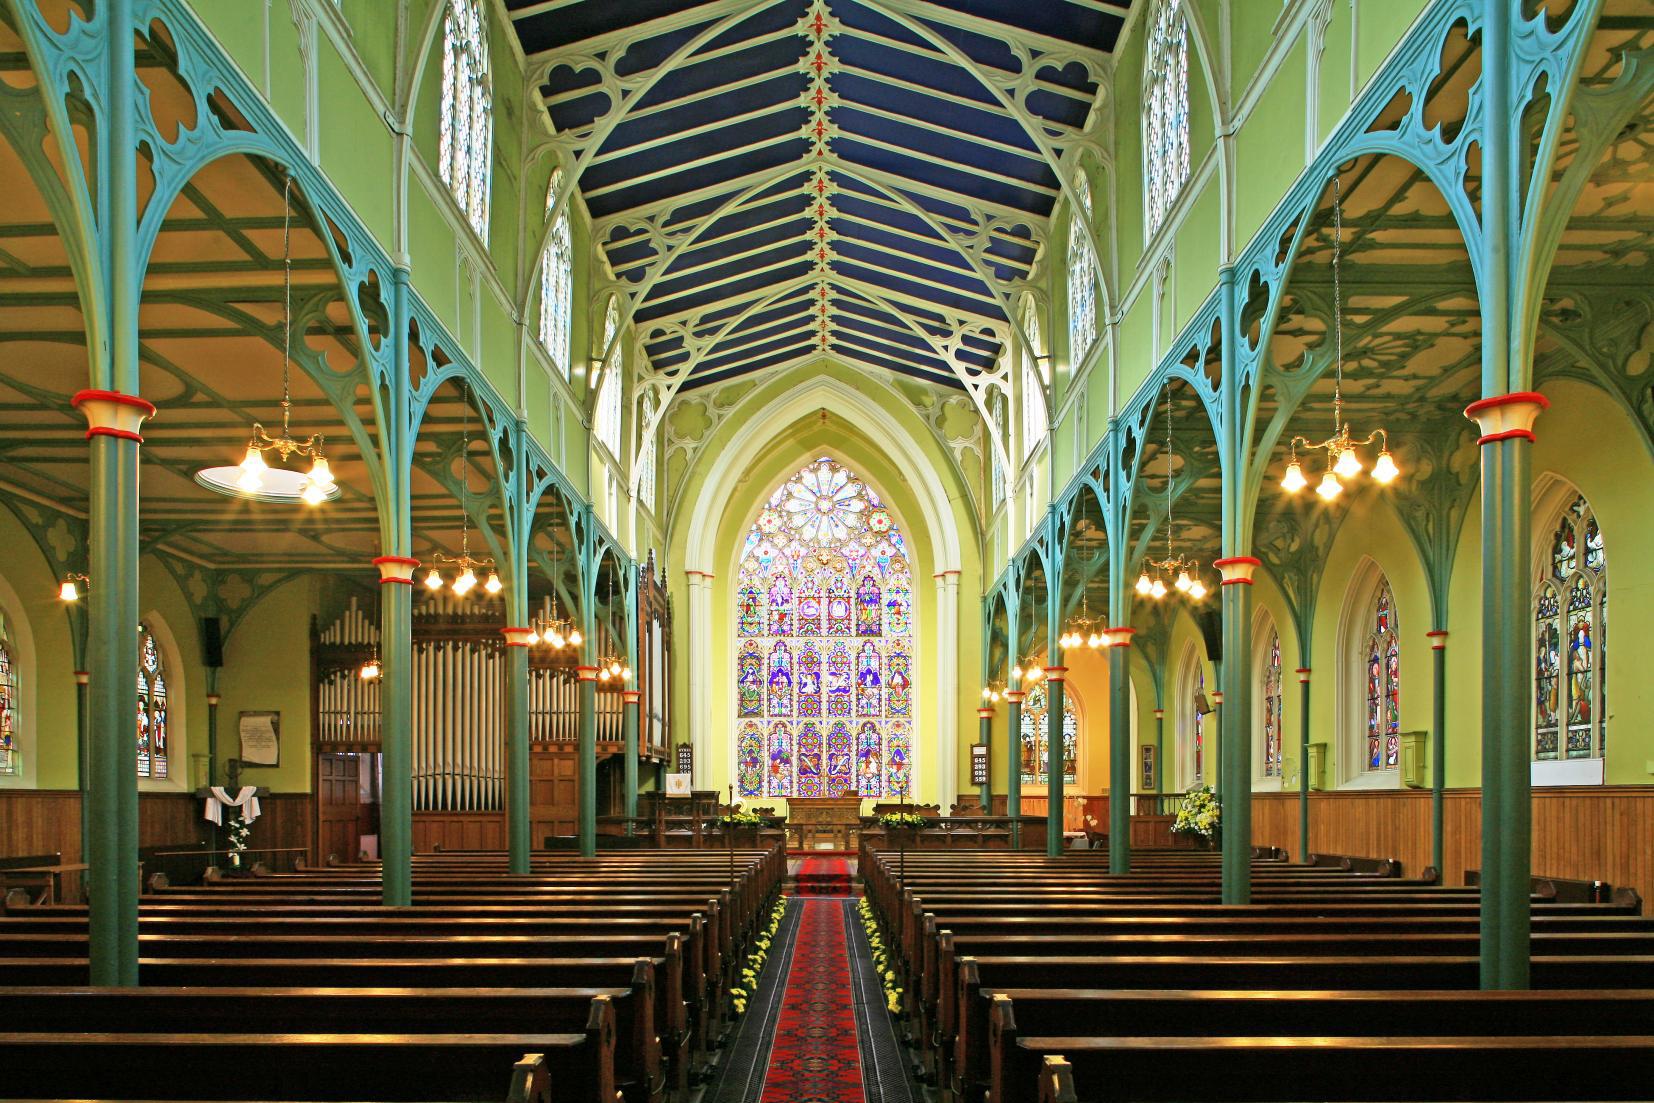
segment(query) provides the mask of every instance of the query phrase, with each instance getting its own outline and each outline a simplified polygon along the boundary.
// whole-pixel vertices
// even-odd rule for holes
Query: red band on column
[[[206,695],[206,701],[208,705],[216,707],[221,701],[221,695],[214,693]]]
[[[1295,672],[1298,676],[1299,683],[1306,683],[1310,681],[1311,668],[1298,668]]]
[[[1448,632],[1445,630],[1435,630],[1426,633],[1427,638],[1433,641],[1431,645],[1433,650],[1441,650],[1445,649]]]
[[[532,630],[527,627],[508,626],[502,629],[502,633],[506,638],[506,647],[529,647],[528,638]]]
[[[590,682],[596,682],[598,669],[596,666],[576,666],[577,681]]]
[[[1106,638],[1110,647],[1131,647],[1131,639],[1137,629],[1127,626],[1105,628],[1102,633]]]
[[[90,676],[90,671],[78,670],[74,672],[74,677],[77,684],[82,685],[89,684]]]
[[[1242,584],[1253,585],[1253,575],[1257,567],[1262,565],[1260,559],[1250,556],[1236,556],[1214,560],[1213,565],[1222,573],[1222,585]]]
[[[1048,681],[1063,681],[1068,668],[1065,666],[1048,666],[1044,668],[1044,673]]]
[[[412,585],[414,572],[419,565],[419,561],[413,558],[397,556],[381,556],[370,561],[380,572],[380,580],[382,584],[389,583]]]
[[[83,390],[73,395],[71,404],[86,417],[89,427],[85,437],[106,436],[142,443],[140,432],[143,422],[156,415],[156,406],[138,396],[103,390]]]
[[[1156,719],[1164,719],[1165,709],[1158,708],[1154,710],[1154,715]]]
[[[1543,394],[1529,391],[1491,397],[1469,404],[1464,411],[1466,417],[1476,422],[1482,431],[1477,444],[1482,445],[1512,439],[1536,440],[1532,427],[1539,414],[1548,409],[1550,402]]]
[[[621,690],[621,696],[623,704],[635,705],[639,703],[641,698],[641,690]]]
[[[995,714],[995,710],[989,707],[979,707],[977,711],[978,719],[991,720]]]
[[[1022,690],[1007,690],[1004,694],[1005,699],[1010,703],[1015,704],[1019,704],[1025,699],[1026,691]]]

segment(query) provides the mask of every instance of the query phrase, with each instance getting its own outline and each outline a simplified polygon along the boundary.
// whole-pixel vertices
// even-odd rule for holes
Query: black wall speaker
[[[201,618],[201,644],[204,666],[218,668],[223,666],[222,618],[215,616]]]
[[[1205,646],[1208,660],[1215,663],[1222,660],[1222,615],[1218,609],[1203,609],[1197,615],[1197,620]]]

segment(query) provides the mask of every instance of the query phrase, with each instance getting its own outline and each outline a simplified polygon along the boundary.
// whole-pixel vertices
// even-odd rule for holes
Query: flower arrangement
[[[882,814],[878,818],[878,823],[887,828],[908,828],[917,829],[925,826],[926,820],[924,816],[918,813],[910,812],[891,812]]]
[[[871,905],[865,896],[858,901],[857,909],[866,933],[875,968],[885,992],[887,1009],[893,1014],[900,1014],[902,989],[899,983],[899,978],[884,942],[882,933]]]
[[[731,987],[730,992],[732,1009],[736,1015],[744,1014],[752,994],[755,989],[769,949],[784,917],[787,905],[787,897],[781,896],[777,900],[754,940],[747,958],[740,971],[740,985]]]
[[[232,866],[239,868],[241,864],[242,854],[246,851],[251,829],[250,823],[244,817],[238,816],[231,822],[227,830],[227,837],[229,845]]]
[[[725,826],[755,827],[763,825],[763,817],[757,812],[744,810],[737,806],[730,811],[719,817],[719,823]]]
[[[1190,789],[1185,795],[1179,807],[1171,829],[1173,833],[1198,835],[1210,839],[1218,838],[1221,827],[1221,804],[1218,797],[1209,786],[1201,785]]]

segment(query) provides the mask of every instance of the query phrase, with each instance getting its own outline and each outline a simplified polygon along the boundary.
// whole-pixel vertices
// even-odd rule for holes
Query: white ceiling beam
[[[622,45],[630,45],[686,28],[739,13],[744,9],[751,9],[751,14],[757,14],[764,6],[754,5],[748,0],[712,0],[712,2],[694,6],[640,23],[634,23],[550,50],[525,55],[530,64],[570,54],[598,54]],[[538,13],[533,7],[512,14],[514,23]]]
[[[802,142],[801,134],[793,133],[784,135],[725,151],[719,151],[688,161],[679,163],[651,172],[629,176],[613,184],[583,191],[588,201],[632,187],[668,178],[685,172],[730,160],[742,159],[752,154],[786,144]]]
[[[981,35],[993,41],[1012,41],[1043,54],[1050,53],[1075,56],[1105,74],[1112,68],[1112,55],[1093,47],[1048,36],[1038,32],[968,14],[951,5],[945,5],[925,0],[883,0],[887,6],[936,24],[951,26]]]
[[[808,256],[801,251],[799,255],[754,269],[750,269],[725,278],[698,286],[689,290],[657,298],[652,297],[646,305],[651,309],[707,292],[741,280],[746,280],[800,264],[808,262]],[[697,305],[691,309],[698,314],[703,308]],[[657,320],[662,315],[656,315],[652,320]]]
[[[835,68],[835,73],[850,73],[876,82],[927,96],[944,102],[979,111],[986,115],[998,117],[1001,113],[997,105],[948,92],[870,70],[847,63],[840,63]],[[1044,120],[1045,124],[1058,131],[1070,136],[1078,137],[1082,134],[1082,130],[1057,121]],[[935,55],[916,54],[935,59]],[[849,104],[851,100],[840,101]]]
[[[765,222],[717,236],[698,238],[693,248],[676,255],[675,260],[690,257],[705,248],[735,240],[786,224],[801,221],[804,216],[799,212],[792,212]],[[708,266],[737,259],[733,256],[722,260],[662,271],[662,279],[670,279],[702,270]],[[650,266],[660,259],[657,254],[627,264],[611,266],[617,276]],[[621,243],[617,242],[612,246],[608,243],[603,243],[605,248],[618,247]],[[760,250],[753,250],[739,255],[746,256]],[[772,248],[778,246],[778,242],[762,248]]]
[[[891,37],[864,30],[857,30],[854,35],[910,56],[952,64],[953,60],[938,50],[917,48],[911,44]],[[1090,105],[1093,97],[1071,87],[1040,79],[1035,76],[1030,78],[1031,84],[1040,90]],[[1000,75],[1003,79],[1016,80],[1021,74],[977,61],[973,58],[972,63],[978,69]],[[936,33],[933,26],[930,31]]]
[[[691,141],[726,128],[769,117],[785,111],[794,111],[798,109],[797,103],[790,99],[783,103],[720,119],[687,129],[678,131],[636,144],[602,151],[592,161],[592,165],[601,165],[683,141]]]
[[[1043,195],[1053,200],[1060,195],[1060,189],[989,171],[982,167],[932,153],[919,153],[910,147],[860,134],[846,132],[841,129],[834,137],[833,142],[849,140],[894,153],[949,167],[969,176],[984,177],[1000,181],[1009,186]],[[985,201],[977,197],[973,202],[980,205]]]
[[[956,140],[1001,151],[1044,166],[1044,159],[1037,150],[1000,141],[981,135],[941,125],[934,120],[904,115],[857,102],[847,100],[841,97],[834,107],[834,111],[855,111],[909,126],[915,129],[945,135]],[[847,131],[842,122],[835,122],[839,133],[854,136],[854,132]]]
[[[768,169],[757,170],[737,178],[709,185],[639,206],[627,208],[593,222],[594,236],[603,237],[608,228],[616,224],[640,221],[690,205],[706,199],[735,195],[756,185],[777,185],[792,175],[806,175],[809,167],[801,162]]]

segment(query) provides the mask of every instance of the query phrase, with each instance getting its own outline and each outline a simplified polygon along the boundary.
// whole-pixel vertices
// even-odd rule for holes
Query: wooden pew
[[[612,1085],[600,1082],[604,1036],[596,1022],[587,1032],[562,1034],[322,1034],[19,1032],[0,1033],[0,1064],[8,1097],[41,1099],[218,1100],[239,1087],[263,1100],[371,1100],[405,1103],[510,1099],[533,1103],[616,1103]]]
[[[1260,1103],[1288,1098],[1343,1101],[1540,1100],[1647,1100],[1648,1070],[1654,1062],[1654,1036],[1371,1037],[1349,1036],[1294,1038],[1243,1036],[1185,1037],[1046,1037],[1021,1039],[1018,1046],[1042,1061],[1039,1081],[994,1103],[1093,1103],[1113,1100],[1158,1103],[1198,1098],[1219,1103]]]

